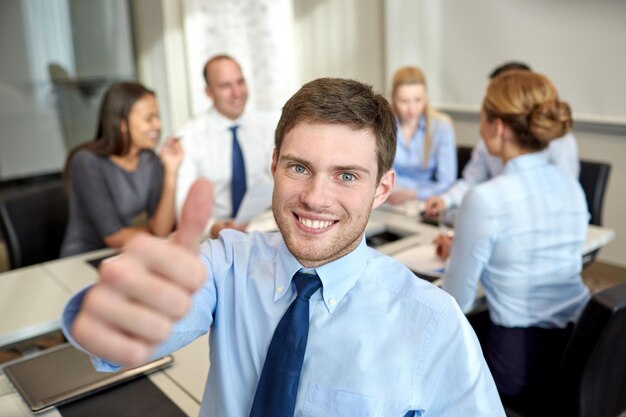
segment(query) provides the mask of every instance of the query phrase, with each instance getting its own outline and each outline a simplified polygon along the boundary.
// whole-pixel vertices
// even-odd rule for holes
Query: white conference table
[[[115,253],[110,248],[57,260],[0,274],[0,347],[55,330],[60,327],[59,318],[63,307],[72,295],[97,280],[97,270],[85,261]],[[150,375],[150,380],[187,414],[194,417],[198,414],[209,365],[208,339],[204,336],[174,354],[174,366]],[[422,253],[431,251],[434,257],[433,239],[439,232],[437,227],[419,222],[415,216],[408,216],[379,209],[373,212],[367,230],[368,236],[388,231],[401,237],[376,249],[384,253],[402,260],[417,249]],[[11,410],[9,417],[32,416],[19,396],[13,389],[4,376],[0,373],[0,410]],[[586,240],[581,251],[583,255],[603,246],[613,239],[615,233],[610,229],[590,226]],[[264,230],[272,229],[272,221],[265,216],[255,229]],[[41,416],[60,416],[55,409]]]
[[[381,232],[387,230],[404,237],[378,248],[382,252],[397,259],[406,264],[415,272],[433,275],[439,272],[431,269],[441,267],[442,263],[435,257],[435,247],[432,243],[433,239],[440,233],[438,227],[420,222],[417,216],[409,216],[385,210],[379,209],[373,211],[368,229],[372,231]],[[586,237],[581,249],[581,257],[601,248],[614,239],[615,233],[612,229],[589,224]]]

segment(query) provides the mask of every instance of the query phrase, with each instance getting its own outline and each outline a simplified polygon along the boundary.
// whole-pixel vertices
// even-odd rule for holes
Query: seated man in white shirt
[[[271,177],[269,169],[273,147],[272,134],[261,129],[244,111],[248,96],[247,85],[240,66],[233,58],[227,55],[218,55],[209,59],[205,65],[203,72],[206,82],[205,93],[213,102],[212,108],[185,124],[178,133],[185,152],[185,156],[179,169],[176,201],[178,214],[191,185],[198,177],[205,177],[213,183],[214,191],[214,201],[213,218],[206,227],[212,237],[216,237],[223,228],[245,229],[246,224],[237,224],[234,220],[240,199],[233,203],[233,127],[236,126],[237,141],[243,157],[244,169],[242,175],[245,179],[245,186],[248,190],[262,183],[271,182]]]
[[[471,158],[463,170],[462,177],[454,183],[452,187],[444,193],[437,196],[432,196],[426,200],[424,209],[427,216],[435,219],[443,210],[459,207],[465,195],[469,189],[501,174],[503,170],[503,164],[500,159],[489,154],[482,139],[473,148]],[[545,151],[548,155],[549,162],[554,165],[567,175],[577,180],[579,173],[579,160],[576,139],[570,131],[563,137],[553,140]],[[530,67],[526,64],[514,61],[505,63],[497,67],[490,73],[489,78],[492,79],[510,70],[532,71]]]

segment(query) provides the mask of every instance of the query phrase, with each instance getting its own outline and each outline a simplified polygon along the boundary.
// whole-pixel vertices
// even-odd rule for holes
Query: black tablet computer
[[[34,413],[39,413],[54,407],[91,394],[114,385],[155,371],[171,365],[173,361],[173,356],[169,355],[134,368],[124,368],[117,372],[97,372],[93,367],[88,355],[67,343],[47,350],[39,354],[16,361],[6,365],[3,370],[4,373],[14,386]]]

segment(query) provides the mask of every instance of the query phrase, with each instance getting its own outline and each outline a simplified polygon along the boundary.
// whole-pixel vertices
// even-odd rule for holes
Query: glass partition
[[[1,0],[0,5],[0,48],[3,57],[0,64],[0,181],[22,178],[61,171],[68,150],[85,141],[93,139],[100,100],[107,86],[113,81],[136,79],[131,12],[128,0]]]

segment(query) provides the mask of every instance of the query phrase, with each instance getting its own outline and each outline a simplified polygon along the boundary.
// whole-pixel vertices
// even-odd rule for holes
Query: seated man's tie
[[[246,191],[246,172],[244,160],[241,148],[238,141],[237,134],[238,125],[236,125],[231,127],[233,141],[232,146],[232,169],[231,186],[232,208],[231,218],[235,218],[244,195]]]
[[[318,275],[298,272],[293,277],[297,292],[297,296],[284,314],[277,327],[270,343],[250,413],[250,417],[293,417],[299,383],[308,336],[309,324],[309,299],[322,285]]]

